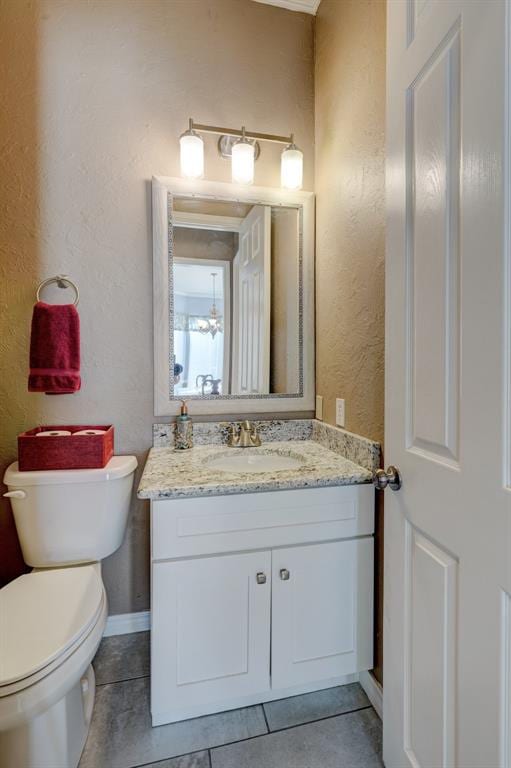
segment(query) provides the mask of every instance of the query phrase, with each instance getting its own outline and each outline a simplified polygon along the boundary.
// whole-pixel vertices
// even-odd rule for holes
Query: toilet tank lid
[[[3,481],[9,487],[16,487],[21,488],[27,486],[77,483],[100,482],[119,479],[134,472],[137,466],[137,459],[133,456],[113,456],[104,468],[94,469],[50,470],[19,472],[18,462],[12,463],[6,470]]]

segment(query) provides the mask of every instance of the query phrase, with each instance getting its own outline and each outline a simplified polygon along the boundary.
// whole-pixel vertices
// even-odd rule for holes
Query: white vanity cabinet
[[[374,492],[371,485],[349,486],[170,500],[151,501],[152,563],[151,705],[153,726],[351,681],[359,671],[372,668],[373,556]]]

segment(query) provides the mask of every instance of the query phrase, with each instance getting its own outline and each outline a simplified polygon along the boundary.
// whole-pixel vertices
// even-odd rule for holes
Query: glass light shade
[[[283,150],[281,157],[281,184],[284,188],[297,190],[301,189],[303,181],[303,153],[293,144],[291,144]]]
[[[232,182],[242,184],[252,184],[254,180],[254,173],[255,151],[254,145],[243,139],[232,145]]]
[[[197,133],[188,131],[180,136],[180,153],[181,173],[183,177],[195,179],[202,177],[204,173],[204,143],[201,137]]]

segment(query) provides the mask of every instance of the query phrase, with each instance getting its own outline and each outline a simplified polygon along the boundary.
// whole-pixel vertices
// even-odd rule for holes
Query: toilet
[[[114,456],[103,469],[20,472],[16,462],[8,467],[4,476],[19,538],[25,561],[34,569],[0,589],[0,768],[77,768],[86,739],[94,705],[95,681],[91,663],[102,637],[108,613],[106,593],[102,582],[100,561],[120,547],[126,530],[133,482],[137,462],[134,456]]]

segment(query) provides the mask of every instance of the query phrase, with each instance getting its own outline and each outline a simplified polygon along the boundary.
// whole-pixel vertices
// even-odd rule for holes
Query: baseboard
[[[132,633],[150,630],[150,611],[137,612],[124,614],[112,615],[107,618],[106,626],[103,635],[105,637]]]
[[[363,671],[359,673],[359,680],[360,684],[364,690],[377,714],[382,720],[383,714],[383,690],[381,684],[377,681],[372,672]]]

